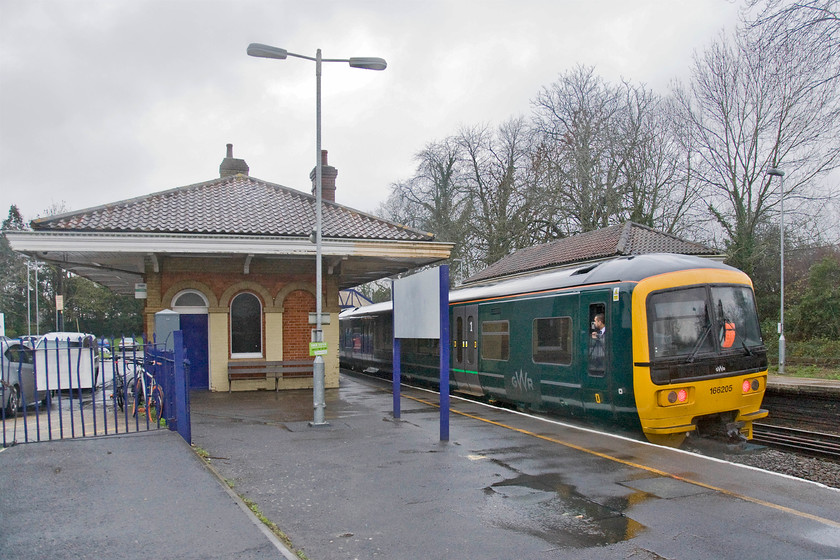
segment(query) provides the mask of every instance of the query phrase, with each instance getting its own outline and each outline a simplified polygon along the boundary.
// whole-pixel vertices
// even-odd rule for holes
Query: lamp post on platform
[[[322,168],[321,143],[321,72],[322,62],[347,62],[351,67],[375,70],[384,70],[387,66],[385,59],[373,57],[354,57],[347,59],[322,59],[321,49],[317,49],[315,57],[296,54],[280,48],[258,43],[251,43],[247,48],[248,56],[277,59],[285,59],[289,56],[314,61],[316,65],[316,217],[315,232],[316,254],[316,329],[313,334],[312,342],[323,342],[322,321]],[[318,426],[326,424],[324,413],[325,407],[325,364],[323,355],[316,355],[314,360],[313,375],[313,389],[314,419],[311,425]]]
[[[780,181],[780,320],[778,328],[779,332],[779,374],[783,376],[785,367],[785,344],[786,344],[784,332],[784,232],[784,200],[785,196],[784,189],[784,177],[785,173],[780,169],[773,167],[767,170],[767,175],[773,177],[779,177]]]

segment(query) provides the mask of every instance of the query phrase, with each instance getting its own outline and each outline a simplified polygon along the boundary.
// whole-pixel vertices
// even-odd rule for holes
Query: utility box
[[[167,309],[159,312],[155,313],[155,343],[162,349],[170,352],[174,351],[174,336],[171,334],[175,331],[180,330],[180,313]]]

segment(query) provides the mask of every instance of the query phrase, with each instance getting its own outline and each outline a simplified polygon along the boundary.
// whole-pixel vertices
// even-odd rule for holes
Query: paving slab
[[[0,457],[0,557],[12,559],[56,559],[103,558],[140,559],[155,558],[200,559],[214,558],[259,559],[292,557],[254,518],[203,463],[177,433],[165,430],[136,434],[25,444],[3,449]]]

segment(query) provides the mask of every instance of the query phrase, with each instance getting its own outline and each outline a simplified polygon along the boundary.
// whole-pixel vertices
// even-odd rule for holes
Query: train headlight
[[[745,379],[742,383],[742,393],[746,394],[748,393],[755,392],[759,390],[761,385],[759,379]]]
[[[659,404],[662,406],[667,406],[685,404],[689,402],[691,395],[690,388],[682,388],[678,389],[673,389],[659,392]]]

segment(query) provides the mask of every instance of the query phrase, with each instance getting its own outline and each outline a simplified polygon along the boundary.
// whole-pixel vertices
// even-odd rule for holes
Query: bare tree
[[[692,206],[698,195],[696,187],[687,181],[688,174],[684,165],[684,145],[677,141],[679,131],[674,124],[672,106],[664,99],[644,86],[625,81],[618,85],[609,84],[596,75],[591,67],[578,67],[541,92],[534,102],[534,128],[538,141],[534,154],[534,172],[536,179],[537,234],[534,241],[591,230],[630,220],[672,233],[680,233],[686,229]]]
[[[686,171],[682,165],[684,150],[678,139],[680,131],[674,124],[672,107],[668,101],[644,87],[635,85],[625,81],[622,85],[623,103],[620,117],[617,121],[616,140],[622,147],[622,177],[624,198],[622,218],[670,233],[683,233],[690,225],[689,215],[698,195],[696,189],[686,179]]]
[[[547,236],[552,229],[552,222],[557,222],[561,231],[566,234],[584,232],[607,226],[621,213],[622,195],[619,182],[623,151],[619,146],[613,133],[621,106],[620,91],[595,75],[593,67],[579,67],[563,75],[553,84],[542,89],[533,102],[534,116],[533,126],[539,140],[534,162],[540,185],[541,196],[535,198],[540,204],[536,218],[548,221],[541,229]]]
[[[783,43],[812,43],[809,47],[820,46],[818,55],[829,61],[836,58],[840,49],[840,0],[802,0],[798,1],[772,0],[748,0],[743,15],[744,22],[747,29],[760,31],[764,42],[769,45]],[[834,72],[829,71],[821,77],[825,80],[837,79],[836,65],[829,64],[828,71],[833,67]]]
[[[789,209],[804,216],[814,214],[813,202],[830,197],[832,193],[818,190],[819,179],[837,167],[840,160],[840,106],[838,102],[836,80],[823,80],[822,56],[809,49],[787,43],[768,43],[761,29],[740,30],[731,40],[722,35],[705,51],[695,56],[689,87],[675,86],[675,96],[683,122],[690,137],[692,178],[703,195],[706,208],[723,233],[731,263],[751,273],[759,255],[755,244],[757,228],[777,210],[781,195],[777,183],[766,176],[767,167],[784,167],[786,171],[784,197]]]
[[[469,227],[471,255],[465,255],[468,259],[468,270],[480,269],[498,260],[512,251],[527,245],[529,241],[528,232],[530,218],[529,195],[530,173],[530,138],[524,118],[514,118],[493,129],[488,126],[479,126],[463,129],[458,137],[465,154],[465,180],[473,209]]]
[[[448,138],[441,141],[430,143],[415,156],[418,166],[415,175],[408,180],[392,184],[388,201],[380,207],[383,217],[434,233],[438,240],[456,243],[452,253],[452,259],[462,258],[471,208],[463,178],[462,165],[462,149],[456,138]]]

